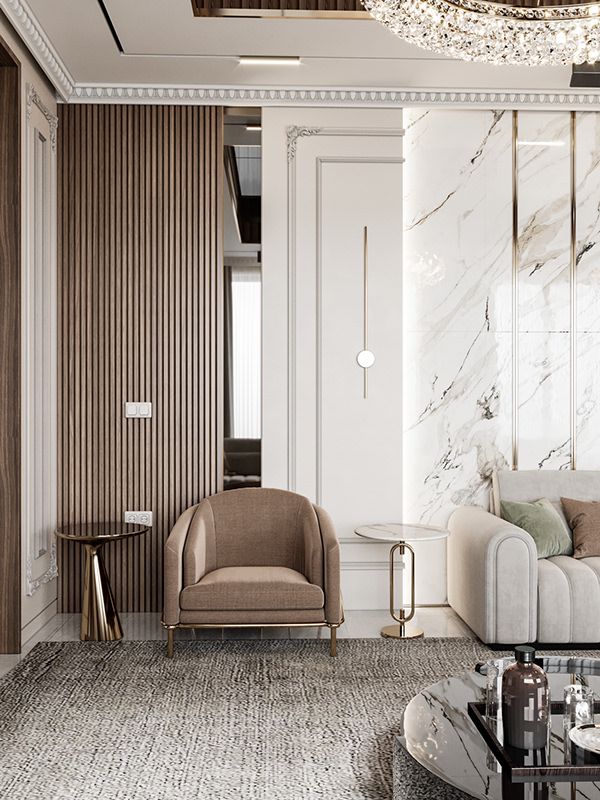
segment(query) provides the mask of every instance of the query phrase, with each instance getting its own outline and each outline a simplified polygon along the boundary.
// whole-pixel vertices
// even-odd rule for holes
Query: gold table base
[[[403,541],[396,544],[391,548],[389,558],[389,606],[390,614],[397,624],[385,626],[381,631],[381,635],[386,638],[406,639],[424,637],[424,630],[407,624],[415,615],[415,554],[413,548],[407,543]],[[410,553],[411,559],[411,600],[410,609],[407,613],[402,606],[396,614],[394,602],[394,556],[397,551],[402,559],[406,553]]]
[[[385,638],[407,639],[412,638],[420,638],[424,637],[424,633],[423,629],[410,625],[391,624],[393,625],[384,626],[381,630],[381,636]]]
[[[85,544],[85,569],[80,636],[81,641],[113,641],[122,639],[123,633],[101,552],[102,544],[97,545]]]

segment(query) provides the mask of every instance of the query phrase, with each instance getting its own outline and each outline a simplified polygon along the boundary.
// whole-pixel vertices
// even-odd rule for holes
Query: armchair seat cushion
[[[231,566],[213,570],[200,579],[197,583],[184,588],[180,595],[180,606],[182,610],[194,611],[267,610],[293,610],[322,609],[325,601],[323,590],[318,586],[310,583],[305,576],[296,570],[280,566]]]

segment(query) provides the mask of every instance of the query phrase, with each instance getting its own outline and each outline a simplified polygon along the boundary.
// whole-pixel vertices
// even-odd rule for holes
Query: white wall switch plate
[[[152,527],[153,521],[153,511],[124,511],[124,522],[128,524],[135,524],[148,527]]]
[[[125,402],[125,418],[152,418],[152,403],[146,402]]]

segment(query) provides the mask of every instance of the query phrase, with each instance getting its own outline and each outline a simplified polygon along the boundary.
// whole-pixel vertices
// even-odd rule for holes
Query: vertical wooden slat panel
[[[162,607],[162,550],[170,529],[183,510],[220,486],[221,444],[222,317],[221,298],[222,113],[220,109],[172,106],[60,106],[59,178],[60,368],[60,522],[118,520],[126,509],[154,511],[154,527],[147,537],[107,546],[105,559],[120,610],[153,611]],[[75,613],[80,607],[82,573],[81,554],[76,545],[60,542],[60,610]],[[125,420],[125,401],[152,401],[152,420]]]

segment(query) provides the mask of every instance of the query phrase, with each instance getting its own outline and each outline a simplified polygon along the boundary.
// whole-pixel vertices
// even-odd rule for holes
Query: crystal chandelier
[[[562,65],[592,63],[600,59],[600,6],[596,4],[568,4],[568,0],[539,2],[532,0],[515,0],[515,4],[485,0],[363,0],[364,5],[374,18],[402,38],[425,49],[462,60],[515,65]]]

